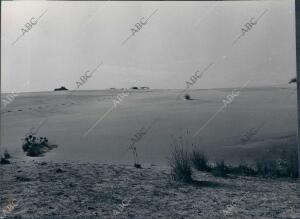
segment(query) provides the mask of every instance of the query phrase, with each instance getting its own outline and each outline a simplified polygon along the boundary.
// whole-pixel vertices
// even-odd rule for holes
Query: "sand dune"
[[[157,122],[137,144],[139,157],[142,163],[165,164],[170,151],[170,145],[173,136],[181,136],[186,130],[190,130],[191,135],[201,128],[222,105],[222,100],[231,89],[221,89],[217,90],[194,90],[189,92],[194,100],[186,101],[182,99],[175,100],[180,90],[158,90],[134,91],[123,99],[119,105],[111,112],[91,131],[87,137],[83,136],[86,131],[114,105],[112,101],[122,90],[90,91],[76,91],[68,98],[69,92],[61,92],[27,93],[19,96],[3,110],[2,117],[1,144],[3,148],[7,148],[12,151],[20,151],[15,155],[22,158],[21,145],[21,139],[31,128],[35,128],[45,119],[43,126],[39,129],[38,135],[48,137],[51,142],[59,147],[47,155],[47,159],[60,161],[67,160],[101,161],[123,163],[132,163],[132,155],[128,151],[130,140],[141,128],[147,127],[157,118]],[[236,153],[230,149],[230,157],[223,155],[229,150],[226,146],[241,145],[241,139],[249,129],[259,126],[265,120],[265,126],[259,130],[243,148],[261,146],[272,144],[281,144],[282,142],[278,137],[296,134],[296,96],[293,88],[244,89],[235,100],[218,114],[195,138],[190,138],[209,154],[217,158],[224,156],[228,159],[235,160],[239,159],[240,152]],[[295,138],[289,138],[290,144],[296,144]]]

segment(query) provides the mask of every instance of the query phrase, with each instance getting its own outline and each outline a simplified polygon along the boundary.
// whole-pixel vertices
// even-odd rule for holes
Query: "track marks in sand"
[[[36,107],[25,107],[15,108],[11,108],[4,110],[1,111],[1,114],[11,113],[26,112],[36,112],[41,113],[45,112],[45,113],[49,112],[47,110],[51,107],[55,110],[59,110],[64,109],[62,108],[69,106],[77,104],[75,102],[71,102],[67,104],[66,103],[62,103],[50,105],[49,104],[34,106]],[[52,106],[57,106],[55,107]]]

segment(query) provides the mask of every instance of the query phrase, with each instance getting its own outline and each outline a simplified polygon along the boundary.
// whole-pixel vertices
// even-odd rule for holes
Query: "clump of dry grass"
[[[171,154],[171,159],[170,157],[169,162],[171,169],[171,174],[173,179],[177,181],[187,182],[192,182],[192,171],[189,153],[185,150],[176,146],[173,150]]]
[[[209,160],[205,154],[184,138],[180,137],[173,146],[173,150],[171,153],[171,158],[168,160],[171,167],[171,175],[174,180],[188,182],[192,182],[192,164],[196,170],[200,171],[211,172],[215,176],[222,177],[226,177],[230,174],[249,176],[256,176],[278,178],[299,178],[298,167],[297,147],[274,148],[267,151],[256,161],[254,165],[248,165],[242,162],[237,166],[232,166],[225,163],[224,160],[214,163],[210,163]],[[191,154],[189,151],[190,145],[194,148]]]
[[[204,152],[202,152],[198,149],[194,149],[192,152],[191,159],[194,166],[197,170],[202,171],[210,172],[212,168],[209,164],[208,161],[208,159]]]
[[[215,166],[213,167],[212,172],[214,176],[223,177],[227,177],[227,176],[230,172],[230,167],[225,164],[224,160],[216,162]]]
[[[3,155],[2,157],[1,155],[0,164],[10,164],[9,158],[10,160],[11,156],[8,151],[9,150],[5,149]]]

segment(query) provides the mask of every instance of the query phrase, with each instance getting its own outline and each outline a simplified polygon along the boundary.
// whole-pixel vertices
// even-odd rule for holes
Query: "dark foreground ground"
[[[169,176],[169,169],[156,166],[150,166],[139,169],[130,166],[89,163],[62,163],[27,161],[19,161],[9,165],[0,165],[1,176],[0,181],[1,190],[0,197],[0,216],[10,218],[150,218],[288,218],[300,218],[300,187],[296,180],[265,179],[254,177],[238,177],[218,178],[206,173],[194,171],[194,179],[198,181],[188,185],[172,181]]]

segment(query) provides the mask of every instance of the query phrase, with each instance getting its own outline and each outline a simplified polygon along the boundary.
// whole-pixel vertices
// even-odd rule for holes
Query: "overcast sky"
[[[74,89],[79,78],[88,70],[94,69],[98,64],[103,63],[95,73],[80,89],[87,90],[91,89],[124,88],[134,85],[134,80],[138,81],[138,86],[148,86],[152,88],[170,88],[180,89],[185,88],[186,83],[196,70],[202,71],[210,62],[214,63],[194,85],[193,88],[241,87],[250,79],[248,86],[261,86],[285,84],[296,74],[295,39],[295,16],[294,1],[287,1],[241,2],[80,2],[1,2],[2,15],[1,20],[2,35],[1,42],[1,88],[3,92],[46,91],[63,85],[70,89]],[[232,46],[233,41],[241,35],[241,28],[252,18],[257,19],[265,10],[266,12],[254,26]],[[143,17],[148,17],[155,12],[145,25],[122,46],[122,42],[132,33],[131,29]],[[22,33],[21,28],[34,17],[33,22],[45,11],[40,20],[13,45],[12,44]]]

